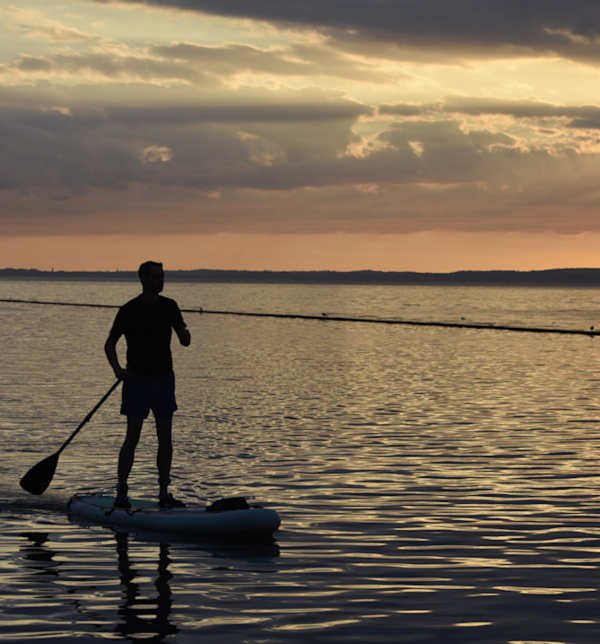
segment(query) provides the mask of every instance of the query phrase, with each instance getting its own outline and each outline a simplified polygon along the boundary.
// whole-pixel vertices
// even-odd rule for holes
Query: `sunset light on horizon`
[[[0,122],[2,135],[0,267],[70,270],[130,270],[149,257],[162,260],[168,269],[335,270],[433,271],[591,267],[600,266],[600,96],[600,5],[589,0],[565,3],[546,0],[482,2],[470,0],[276,2],[229,0],[27,1],[0,8]]]

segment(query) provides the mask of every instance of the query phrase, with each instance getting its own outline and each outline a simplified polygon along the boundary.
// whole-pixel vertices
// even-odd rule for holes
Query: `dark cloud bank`
[[[335,0],[282,2],[277,0],[140,0],[150,6],[188,10],[232,17],[240,17],[279,23],[283,25],[316,29],[346,48],[377,47],[377,43],[387,43],[397,47],[396,55],[405,49],[432,50],[439,51],[443,58],[469,56],[549,55],[557,53],[566,57],[592,63],[600,61],[600,47],[595,41],[600,29],[600,4],[595,0],[493,0],[489,2],[473,0]],[[106,4],[112,0],[95,0]]]

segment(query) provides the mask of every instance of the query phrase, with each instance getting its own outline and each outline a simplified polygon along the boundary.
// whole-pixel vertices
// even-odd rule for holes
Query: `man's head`
[[[162,263],[151,261],[146,261],[139,266],[138,275],[144,291],[147,292],[157,294],[162,291],[164,283],[164,276]]]

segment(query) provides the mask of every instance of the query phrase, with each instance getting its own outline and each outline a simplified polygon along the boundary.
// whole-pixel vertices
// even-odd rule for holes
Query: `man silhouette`
[[[176,302],[159,294],[165,285],[162,263],[147,261],[140,265],[138,273],[142,286],[142,293],[128,302],[119,309],[105,344],[105,353],[116,377],[123,380],[121,415],[127,415],[127,433],[119,454],[117,494],[115,500],[115,507],[130,508],[127,481],[134,462],[135,450],[139,440],[143,423],[151,409],[154,415],[158,441],[157,464],[159,479],[159,506],[165,508],[184,507],[184,503],[176,499],[169,492],[172,451],[172,416],[177,407],[175,396],[175,383],[170,346],[171,334],[174,329],[181,344],[188,347],[192,339]],[[124,370],[120,365],[116,349],[117,342],[123,334],[127,340],[127,366]]]

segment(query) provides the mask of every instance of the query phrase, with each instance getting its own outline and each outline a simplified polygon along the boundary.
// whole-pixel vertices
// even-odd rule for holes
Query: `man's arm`
[[[191,335],[185,323],[178,305],[174,300],[171,300],[172,309],[171,310],[171,325],[178,337],[180,344],[186,347],[190,345],[191,341]]]
[[[185,347],[189,346],[191,342],[191,335],[187,327],[183,326],[174,329],[178,337],[180,343]]]
[[[112,368],[117,379],[124,379],[127,375],[127,370],[121,367],[118,358],[116,350],[116,346],[119,338],[113,335],[109,335],[105,343],[104,348],[108,361]]]

